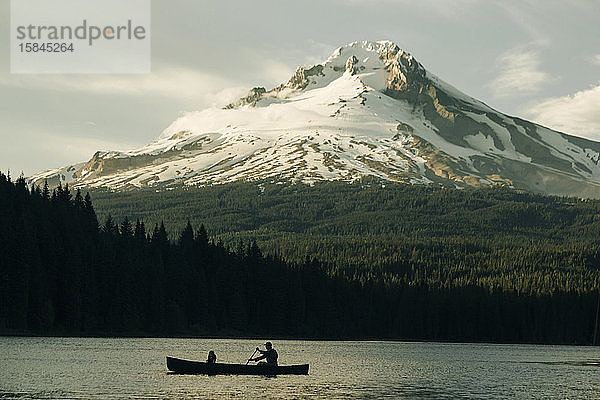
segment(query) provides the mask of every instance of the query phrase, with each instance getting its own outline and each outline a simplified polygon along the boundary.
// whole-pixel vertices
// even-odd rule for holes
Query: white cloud
[[[96,151],[125,151],[135,147],[135,144],[92,137],[64,136],[57,134],[52,134],[47,132],[43,132],[36,135],[39,147],[53,156],[51,157],[61,160],[66,163],[71,163],[80,162],[83,160],[88,160]]]
[[[142,96],[160,96],[187,102],[201,103],[205,106],[220,106],[232,101],[247,92],[248,88],[237,86],[232,86],[233,82],[221,78],[217,76],[185,68],[164,68],[150,74],[114,75],[9,75],[0,80],[0,85],[33,89],[65,91],[87,92],[91,94]]]
[[[244,73],[246,79],[251,79],[251,84],[256,85],[261,82],[270,81],[275,85],[285,82],[290,78],[295,70],[287,64],[273,57],[270,51],[250,48],[242,48],[237,50],[238,54],[237,58],[243,62],[245,71],[237,71]]]
[[[410,0],[339,0],[341,3],[358,6],[381,4],[388,4],[394,6],[400,6],[404,8],[408,7],[434,13],[440,16],[448,18],[454,18],[462,16],[466,13],[472,11],[473,7],[481,3],[481,0],[422,0],[418,1]]]
[[[238,51],[238,57],[247,67],[241,76],[237,75],[233,78],[223,78],[224,71],[204,71],[189,67],[163,65],[153,68],[153,72],[148,74],[92,74],[88,75],[68,74],[59,75],[49,74],[0,74],[0,86],[41,90],[84,92],[95,95],[144,96],[174,100],[200,108],[213,107],[221,107],[238,99],[247,93],[251,86],[266,79],[274,86],[289,79],[293,72],[290,66],[270,56],[268,52],[244,48]],[[248,73],[248,71],[258,71],[258,73]]]
[[[596,55],[592,58],[592,63],[596,65],[600,65],[600,54]]]
[[[540,14],[540,7],[544,6],[537,1],[520,0],[516,2],[508,2],[504,0],[493,3],[496,5],[502,10],[513,24],[528,35],[531,41],[535,43],[539,46],[547,47],[552,43],[547,31],[539,27],[539,20],[544,18]]]
[[[34,173],[52,168],[73,164],[88,160],[98,150],[119,150],[123,151],[138,147],[140,143],[127,142],[127,137],[123,135],[124,141],[116,141],[103,138],[102,133],[91,137],[72,135],[65,135],[61,132],[52,132],[46,129],[26,130],[14,135],[0,147],[0,170],[12,170],[16,175],[22,172],[27,176]],[[82,126],[83,129],[96,129]]]
[[[501,55],[498,59],[499,66],[501,71],[498,77],[489,85],[492,89],[495,96],[500,97],[520,96],[537,92],[542,86],[550,80],[550,75],[544,72],[539,69],[540,63],[539,56],[535,51],[517,50],[513,49]]]
[[[560,97],[549,98],[531,107],[527,110],[527,114],[536,122],[562,132],[584,137],[595,140],[600,140],[600,83],[598,85],[587,90],[583,90],[571,95]]]

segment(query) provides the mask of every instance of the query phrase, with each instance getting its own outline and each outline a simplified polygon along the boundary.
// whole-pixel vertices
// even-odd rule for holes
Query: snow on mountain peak
[[[327,60],[319,64],[298,67],[290,79],[286,82],[268,91],[262,87],[258,87],[251,89],[248,95],[225,107],[230,109],[248,105],[255,106],[261,99],[274,98],[285,98],[295,95],[298,91],[309,90],[324,87],[340,77],[346,72],[352,75],[357,75],[361,81],[371,88],[377,90],[386,90],[391,83],[402,81],[406,82],[407,76],[417,70],[421,72],[417,76],[424,76],[425,70],[411,55],[400,49],[397,45],[390,41],[356,41],[336,49]]]
[[[263,180],[313,182],[321,180],[339,180],[352,181],[364,176],[407,183],[437,183],[453,186],[475,186],[501,184],[541,192],[600,196],[600,143],[565,135],[498,112],[454,88],[429,72],[409,54],[390,41],[360,41],[337,48],[324,63],[298,68],[287,82],[269,90],[256,86],[244,97],[222,109],[215,108],[186,113],[172,123],[154,143],[128,152],[97,153],[88,162],[38,174],[29,180],[39,183],[45,179],[89,186],[106,186],[118,188],[176,184],[202,184],[223,183],[241,180]]]

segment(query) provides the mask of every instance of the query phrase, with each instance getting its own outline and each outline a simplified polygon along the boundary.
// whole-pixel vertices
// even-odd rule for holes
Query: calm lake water
[[[280,376],[276,377],[177,375],[167,373],[165,355],[205,361],[209,349],[215,350],[219,362],[243,363],[262,342],[254,340],[166,339],[31,338],[2,337],[0,341],[0,353],[3,363],[0,373],[0,399],[47,398],[91,399],[234,398],[267,398],[272,399],[323,398],[490,399],[600,399],[600,349],[590,347],[382,342],[345,342],[273,341],[280,356],[280,364],[310,363],[309,376]]]

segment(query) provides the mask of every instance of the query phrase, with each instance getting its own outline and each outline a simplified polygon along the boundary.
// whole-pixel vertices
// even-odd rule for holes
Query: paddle
[[[247,361],[246,365],[248,365],[248,364],[252,358],[253,358],[255,354],[258,350],[258,349],[257,347],[252,355]]]

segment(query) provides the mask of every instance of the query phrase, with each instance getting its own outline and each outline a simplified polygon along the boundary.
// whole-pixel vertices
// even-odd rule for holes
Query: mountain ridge
[[[176,120],[151,144],[129,152],[98,152],[86,162],[37,174],[29,178],[30,183],[40,184],[47,179],[51,184],[68,183],[72,185],[123,189],[148,186],[203,185],[243,181],[285,181],[311,183],[323,180],[354,181],[365,176],[411,184],[439,184],[453,187],[503,185],[538,192],[600,197],[600,143],[560,133],[516,117],[510,117],[465,94],[426,70],[414,57],[389,41],[370,42],[362,41],[339,47],[324,63],[298,68],[288,81],[270,90],[260,87],[251,88],[248,95],[222,108],[187,113]]]

